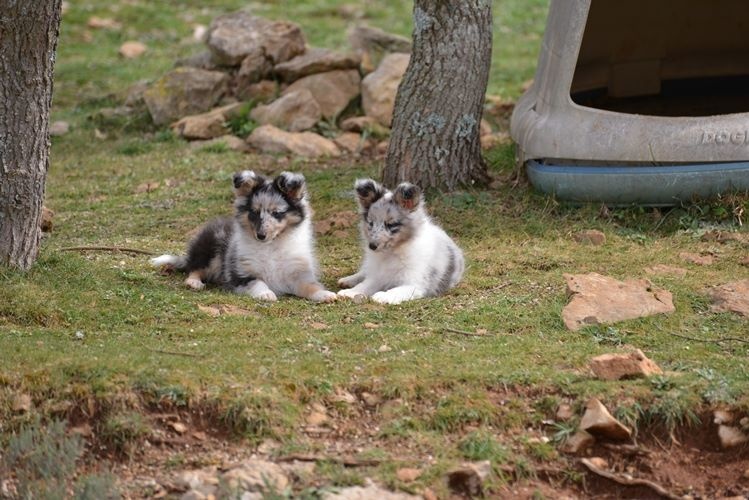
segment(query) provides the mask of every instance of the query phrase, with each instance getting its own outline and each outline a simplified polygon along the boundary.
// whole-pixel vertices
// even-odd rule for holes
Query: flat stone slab
[[[654,362],[645,356],[641,350],[638,349],[633,352],[624,354],[605,354],[597,356],[591,359],[589,365],[597,378],[604,380],[616,380],[627,378],[647,377],[663,373],[659,366]]]
[[[244,10],[220,16],[213,20],[207,34],[207,44],[213,55],[215,60],[222,65],[233,66],[239,65],[249,54],[262,54],[274,64],[282,63],[305,52],[305,40],[300,27],[294,23],[283,21],[272,21],[252,15]]]
[[[586,405],[586,410],[580,423],[579,429],[587,432],[597,437],[615,440],[626,440],[631,438],[631,430],[625,426],[610,414],[606,407],[597,398],[591,398]]]
[[[216,105],[227,90],[229,78],[225,73],[186,67],[180,67],[168,73],[154,83],[142,94],[155,125],[164,125],[186,116],[198,114],[208,111]]]
[[[289,83],[309,75],[337,70],[358,69],[361,58],[355,54],[339,52],[321,48],[313,48],[306,51],[304,54],[297,56],[290,60],[279,64],[274,67],[274,72],[279,76],[282,81]]]
[[[562,318],[566,326],[571,330],[576,331],[588,325],[606,324],[675,311],[672,295],[669,291],[653,287],[650,281],[645,279],[621,281],[595,273],[581,275],[564,274],[571,300],[562,312]]]
[[[716,312],[731,312],[736,313],[744,317],[749,317],[749,279],[746,279],[714,287],[709,290],[708,294],[712,301],[711,311]]]
[[[311,132],[292,133],[284,131],[272,125],[263,125],[255,129],[247,139],[248,144],[264,153],[289,153],[304,157],[318,157],[327,156],[336,157],[341,155],[340,149],[334,142],[319,135]]]

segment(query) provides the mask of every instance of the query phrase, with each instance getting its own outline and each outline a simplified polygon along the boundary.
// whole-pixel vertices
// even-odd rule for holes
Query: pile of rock
[[[353,51],[341,52],[320,48],[308,48],[300,26],[286,21],[272,21],[240,11],[215,18],[205,34],[206,51],[178,62],[177,67],[149,86],[142,95],[155,125],[170,125],[176,133],[188,140],[212,140],[232,133],[227,126],[228,120],[249,118],[257,127],[245,139],[248,144],[261,152],[288,153],[307,157],[332,156],[378,149],[372,138],[385,138],[389,131],[397,88],[409,62],[410,43],[406,39],[372,28],[356,28],[349,33]],[[373,46],[385,53],[374,68]],[[354,116],[359,100],[365,116]],[[248,102],[256,104],[246,118]]]

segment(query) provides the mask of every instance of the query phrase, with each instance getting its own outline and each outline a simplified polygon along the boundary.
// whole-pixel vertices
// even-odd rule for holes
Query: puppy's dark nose
[[[266,235],[263,233],[257,233],[256,235],[258,240],[262,241],[266,239]]]
[[[375,250],[378,248],[378,245],[374,243],[369,243],[369,248],[374,251]]]

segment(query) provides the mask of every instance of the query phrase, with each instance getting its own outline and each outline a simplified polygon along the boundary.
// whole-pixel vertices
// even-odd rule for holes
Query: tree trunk
[[[61,14],[61,0],[0,0],[0,263],[26,270],[30,268],[37,258],[41,236],[40,223],[48,167],[49,141],[48,127],[52,90],[53,71]]]
[[[479,130],[490,66],[492,45],[492,17],[490,0],[415,0],[414,13],[413,50],[409,64],[396,96],[391,137],[382,179],[386,185],[393,186],[403,181],[410,181],[425,189],[434,188],[453,190],[460,186],[486,182],[487,178],[486,165],[481,154]]]

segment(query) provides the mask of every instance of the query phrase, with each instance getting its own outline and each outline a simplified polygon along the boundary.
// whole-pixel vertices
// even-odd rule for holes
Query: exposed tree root
[[[582,457],[581,463],[593,473],[600,476],[611,480],[619,484],[629,486],[644,486],[650,488],[658,494],[665,498],[677,500],[683,498],[670,492],[660,485],[654,482],[648,480],[631,478],[601,469],[594,464],[588,459]]]

